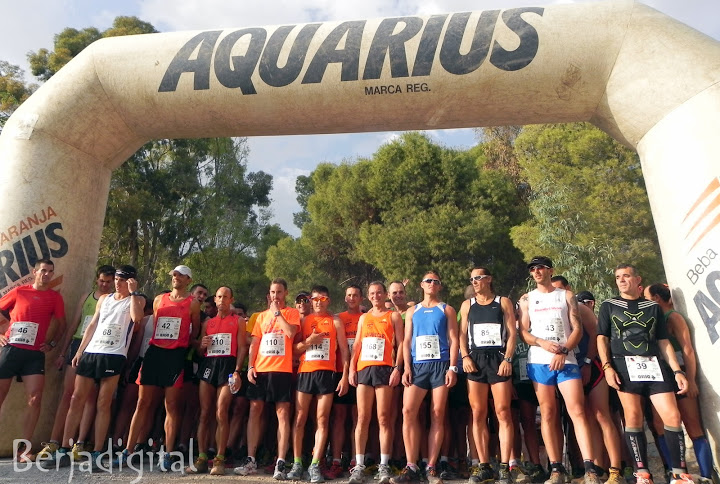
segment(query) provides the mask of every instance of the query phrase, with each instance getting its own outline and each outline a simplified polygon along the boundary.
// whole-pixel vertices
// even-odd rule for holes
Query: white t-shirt
[[[132,324],[130,312],[131,297],[127,297],[119,300],[115,299],[115,293],[106,296],[100,309],[100,313],[98,323],[91,340],[85,350],[88,353],[95,353],[127,356],[128,349],[132,335]]]
[[[536,337],[563,345],[567,342],[567,338],[571,332],[568,307],[566,296],[566,290],[557,288],[553,292],[547,293],[540,292],[536,289],[528,293],[528,311],[530,319],[530,332]],[[538,346],[530,346],[528,353],[528,364],[549,364],[555,355]],[[574,352],[570,351],[565,358],[565,364],[571,364],[578,365]]]

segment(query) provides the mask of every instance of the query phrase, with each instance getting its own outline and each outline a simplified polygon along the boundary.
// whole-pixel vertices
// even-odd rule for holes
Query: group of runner
[[[102,468],[115,393],[122,377],[137,389],[119,395],[113,437],[124,442],[109,465],[126,466],[150,435],[158,406],[164,400],[164,428],[159,470],[226,475],[229,448],[243,440],[246,450],[234,473],[245,477],[258,472],[258,454],[270,423],[277,426],[273,478],[317,482],[342,476],[347,427],[351,450],[350,483],[364,483],[371,472],[379,483],[440,482],[460,473],[469,455],[469,483],[543,482],[564,484],[569,475],[562,463],[564,441],[576,441],[584,484],[623,483],[623,454],[633,461],[636,484],[651,484],[644,427],[645,417],[650,418],[673,484],[693,482],[685,467],[683,421],[691,435],[703,478],[712,477],[712,458],[700,421],[695,380],[697,365],[684,318],[672,310],[668,287],[654,284],[643,293],[640,276],[631,264],[614,269],[619,295],[602,303],[596,318],[592,294],[584,290],[576,296],[563,276],[555,276],[550,258],[534,257],[527,266],[535,286],[515,304],[494,292],[492,273],[483,266],[470,270],[470,290],[458,313],[441,299],[442,278],[432,270],[421,279],[422,301],[407,303],[404,282],[370,282],[366,292],[371,308],[362,310],[363,288],[351,285],[345,289],[346,312],[330,313],[330,291],[321,284],[295,298],[295,307],[287,307],[288,287],[284,279],[272,279],[267,296],[268,308],[248,318],[244,305],[235,303],[231,287],[219,287],[210,298],[204,285],[191,286],[192,270],[182,264],[171,271],[172,289],[150,300],[138,291],[135,268],[102,266],[97,273],[97,288],[81,302],[66,332],[62,297],[51,286],[54,264],[46,258],[35,263],[33,284],[17,287],[1,298],[0,334],[0,407],[15,376],[23,381],[28,401],[23,437],[30,442],[40,410],[46,354],[58,345],[57,369],[68,368],[50,440],[37,455],[21,448],[17,459],[38,459],[46,469],[72,464],[87,450],[94,466]],[[196,413],[198,456],[187,468],[175,460],[186,415]],[[535,419],[539,405],[541,432],[549,463],[548,476],[541,465]],[[521,468],[521,428],[530,465]],[[195,376],[198,409],[188,404]],[[562,412],[574,432],[562,432]],[[83,446],[94,426],[93,448]],[[622,406],[623,425],[612,419]],[[369,460],[378,443],[379,463]],[[324,462],[329,440],[331,457],[329,465]],[[656,418],[650,416],[645,398],[651,402]],[[272,405],[277,419],[267,419]],[[611,409],[613,397],[622,404]]]

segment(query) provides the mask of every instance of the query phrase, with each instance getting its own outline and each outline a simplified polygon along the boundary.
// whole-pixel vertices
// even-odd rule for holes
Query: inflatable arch
[[[148,140],[159,138],[242,136],[432,129],[496,125],[589,121],[639,152],[667,273],[677,304],[689,314],[702,367],[700,377],[706,421],[714,447],[720,437],[719,406],[720,373],[707,371],[719,362],[717,324],[720,319],[720,178],[720,146],[717,142],[720,110],[720,43],[640,3],[623,0],[591,4],[567,5],[300,25],[168,33],[105,39],[95,42],[45,84],[11,116],[0,138],[0,194],[0,294],[27,280],[33,261],[44,254],[53,257],[67,307],[73,307],[91,279],[99,247],[111,172]],[[21,425],[24,399],[20,385],[14,385],[5,407],[0,452],[8,454]],[[48,436],[58,389],[57,371],[49,370],[43,412],[35,438]]]

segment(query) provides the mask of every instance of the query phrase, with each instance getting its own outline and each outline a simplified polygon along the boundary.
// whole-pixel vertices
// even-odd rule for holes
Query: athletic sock
[[[285,460],[281,458],[278,458],[276,462],[276,465],[280,464],[282,462],[284,464],[285,464]]]
[[[302,464],[302,457],[294,457],[294,463],[298,463]]]
[[[681,474],[687,472],[685,460],[685,453],[684,434],[682,428],[678,428],[665,426],[665,438],[669,452],[671,469],[674,474]]]
[[[448,462],[448,456],[441,456],[440,461],[441,462]]]
[[[518,466],[518,462],[517,459],[511,459],[509,462],[509,467],[511,468],[516,467]]]
[[[381,454],[380,457],[380,464],[383,465],[388,465],[389,463],[390,458],[390,454]]]
[[[633,428],[625,427],[625,436],[629,450],[635,461],[635,466],[638,471],[642,470],[646,472],[648,468],[647,453],[647,442],[643,428]]]
[[[252,461],[250,462],[255,463],[256,461],[254,456],[252,456],[248,455],[248,458]]]
[[[589,473],[597,473],[594,462],[591,460],[585,460],[583,461],[584,465],[584,469],[586,474]]]
[[[356,465],[360,466],[364,466],[364,461],[365,455],[363,454],[356,454]]]
[[[471,459],[471,466],[477,467],[478,465],[479,467],[479,459]]]
[[[670,466],[670,453],[668,449],[664,434],[662,435],[658,435],[656,441],[657,446],[662,456],[664,462],[666,466]]]
[[[317,458],[312,458],[311,463],[312,464],[314,465],[319,464],[319,459]]]
[[[420,471],[419,470],[418,466],[414,463],[408,463],[407,466],[409,468],[413,471],[416,472]]]
[[[692,439],[694,452],[697,460],[700,471],[700,475],[705,478],[710,479],[712,478],[713,466],[713,458],[707,437],[703,436]]]
[[[336,464],[341,465],[341,459],[337,458],[333,458],[333,464]]]
[[[207,453],[202,452],[198,454],[198,458],[207,460],[208,458]]]

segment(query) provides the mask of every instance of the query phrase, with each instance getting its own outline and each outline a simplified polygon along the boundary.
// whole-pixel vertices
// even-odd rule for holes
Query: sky
[[[26,0],[3,7],[3,27],[0,33],[0,59],[25,69],[27,79],[34,81],[30,75],[26,55],[41,48],[53,49],[53,36],[67,27],[77,28],[95,27],[102,31],[110,27],[116,16],[135,16],[150,23],[160,32],[213,29],[372,18],[405,15],[423,15],[461,11],[588,2],[581,0],[367,0],[361,2],[337,0],[123,0]],[[370,156],[384,143],[396,137],[399,133],[384,132],[376,133],[267,137],[249,138],[250,151],[248,166],[251,171],[263,170],[273,175],[273,221],[293,236],[299,236],[300,230],[292,224],[292,214],[299,210],[294,189],[296,176],[309,174],[319,162],[335,163]],[[642,2],[683,22],[720,41],[720,3],[716,0],[647,0]],[[458,149],[469,148],[478,142],[473,129],[452,129],[426,132],[435,142]]]

